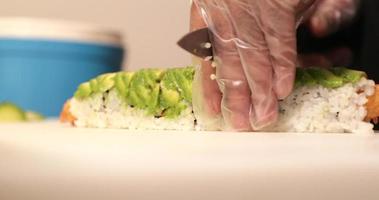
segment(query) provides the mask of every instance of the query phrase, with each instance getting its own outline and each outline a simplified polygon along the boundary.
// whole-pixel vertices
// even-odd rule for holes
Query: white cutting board
[[[379,199],[379,136],[356,135],[290,134],[217,133],[181,132],[133,132],[122,130],[78,129],[53,121],[41,123],[0,125],[0,200],[23,199],[162,199],[166,200],[197,199],[231,199],[254,199],[307,200],[311,199],[334,200],[342,199],[373,200]]]

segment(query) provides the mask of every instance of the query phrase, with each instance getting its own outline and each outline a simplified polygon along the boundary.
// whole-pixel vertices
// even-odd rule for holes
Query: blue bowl
[[[58,116],[65,101],[72,96],[79,84],[100,74],[109,72],[120,71],[123,59],[123,48],[119,46],[85,42],[43,39],[14,38],[4,37],[0,39],[0,101],[10,101],[20,106],[25,109],[39,112],[49,117],[54,117]]]

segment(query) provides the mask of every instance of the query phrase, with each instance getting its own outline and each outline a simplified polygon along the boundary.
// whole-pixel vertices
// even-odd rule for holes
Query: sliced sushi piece
[[[75,93],[74,97],[65,104],[60,120],[70,122],[78,127],[111,128],[123,128],[133,130],[194,130],[196,126],[195,118],[192,109],[192,84],[194,76],[194,68],[190,67],[162,70],[164,69],[145,69],[134,72],[122,72],[102,75],[80,85]]]
[[[74,97],[67,101],[61,115],[61,121],[69,122],[78,127],[107,128],[119,128],[133,130],[208,130],[201,126],[202,122],[197,122],[192,109],[192,84],[194,77],[194,67],[188,67],[184,68],[162,69],[145,69],[135,72],[122,72],[102,75],[80,85],[75,93]],[[299,69],[297,71],[294,91],[289,97],[280,102],[279,118],[277,122],[261,131],[278,132],[309,132],[332,133],[373,133],[373,126],[369,121],[376,120],[379,116],[379,87],[375,90],[375,83],[367,78],[364,72],[341,68],[325,69],[313,68]]]
[[[265,129],[266,131],[283,132],[306,132],[329,133],[373,133],[373,124],[368,122],[377,117],[379,113],[374,113],[371,111],[379,102],[372,102],[376,97],[375,85],[374,81],[368,80],[365,73],[344,68],[334,68],[329,70],[325,69],[311,68],[307,69],[297,69],[296,87],[292,94],[280,103],[279,119],[275,124]]]

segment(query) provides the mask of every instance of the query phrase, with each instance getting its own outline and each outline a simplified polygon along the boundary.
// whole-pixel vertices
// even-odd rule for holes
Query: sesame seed
[[[204,58],[205,61],[209,61],[212,60],[213,57],[212,56],[208,56]]]
[[[204,48],[210,49],[212,46],[212,44],[208,42],[206,43],[204,43],[203,47],[204,45]]]
[[[218,77],[214,74],[211,74],[210,77],[211,80],[216,80],[217,78]]]

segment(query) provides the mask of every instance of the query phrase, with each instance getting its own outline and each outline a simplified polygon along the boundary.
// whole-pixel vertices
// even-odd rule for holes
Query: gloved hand
[[[310,20],[310,27],[312,31],[315,35],[320,37],[325,36],[335,31],[343,25],[351,21],[355,15],[358,9],[361,0],[319,0]]]
[[[277,119],[278,113],[278,99],[282,99],[288,96],[292,90],[295,75],[296,57],[296,27],[303,18],[304,14],[308,12],[316,0],[195,0],[192,10],[191,25],[192,30],[208,26],[213,33],[212,41],[217,68],[212,68],[211,62],[203,61],[196,74],[196,79],[194,87],[201,93],[194,93],[194,109],[201,121],[206,122],[205,126],[216,129],[221,127],[216,127],[215,119],[220,119],[225,129],[240,131],[259,130],[269,125]],[[212,76],[215,72],[216,76]]]

